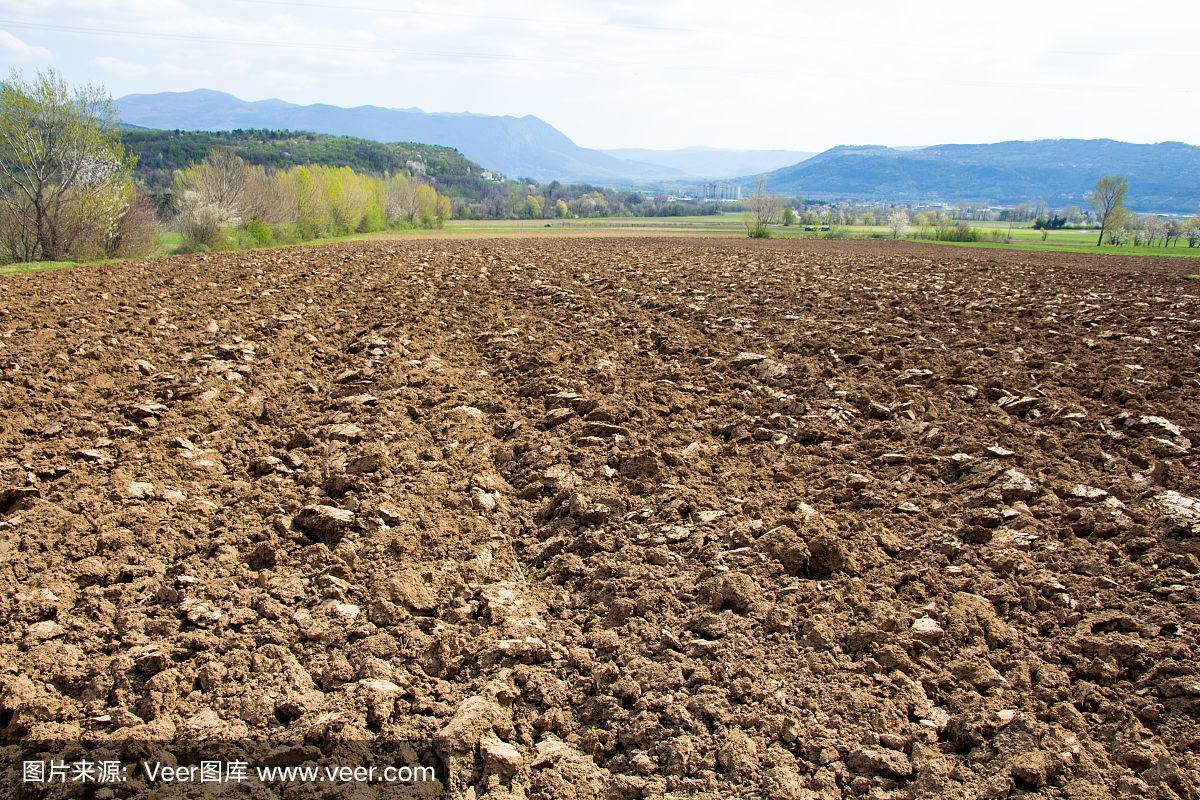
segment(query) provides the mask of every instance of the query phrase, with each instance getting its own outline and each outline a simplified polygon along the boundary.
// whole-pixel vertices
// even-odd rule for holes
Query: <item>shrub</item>
[[[218,248],[223,242],[225,229],[235,227],[242,222],[230,207],[210,200],[198,191],[189,190],[176,195],[177,211],[175,223],[190,251],[194,252],[193,247]]]
[[[958,242],[975,242],[980,241],[980,232],[961,220],[951,223],[938,225],[934,230],[934,238],[939,241]]]
[[[154,205],[146,195],[139,191],[133,191],[127,208],[118,220],[114,230],[107,243],[106,254],[110,257],[143,257],[151,255],[155,252],[160,227]]]
[[[382,210],[376,205],[372,204],[365,210],[357,227],[357,232],[364,233],[379,231],[385,229],[385,222]]]
[[[749,224],[747,228],[749,238],[771,238],[771,232],[765,224]]]
[[[275,237],[271,227],[261,220],[252,220],[244,225],[243,230],[249,240],[249,246],[254,247],[260,247],[269,246],[275,243]]]

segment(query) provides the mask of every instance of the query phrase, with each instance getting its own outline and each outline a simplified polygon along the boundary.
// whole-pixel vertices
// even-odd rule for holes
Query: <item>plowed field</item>
[[[70,270],[0,279],[0,745],[35,739],[270,740],[280,763],[305,762],[334,740],[406,739],[441,780],[421,796],[520,798],[1198,797],[1200,784],[1200,287],[1169,261],[949,249],[870,242],[550,239],[358,243]],[[295,786],[281,794],[328,798],[342,789]]]

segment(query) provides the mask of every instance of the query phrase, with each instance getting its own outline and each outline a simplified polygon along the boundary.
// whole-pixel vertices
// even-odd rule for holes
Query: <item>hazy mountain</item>
[[[767,184],[771,191],[817,199],[920,201],[968,201],[1008,204],[1041,199],[1052,205],[1080,204],[1100,175],[1125,175],[1130,181],[1129,205],[1136,210],[1192,212],[1200,211],[1200,148],[1176,142],[1145,145],[1103,139],[1018,141],[973,145],[940,145],[909,150],[872,146],[839,146],[797,164],[766,174]],[[749,185],[754,179],[750,175],[742,180]]]
[[[618,158],[664,167],[668,171],[664,177],[676,177],[680,173],[689,178],[706,179],[723,179],[771,171],[800,162],[815,154],[808,152],[789,150],[750,150],[691,147],[690,148],[661,150],[632,148],[616,149],[607,149],[602,152]]]
[[[597,150],[579,147],[560,131],[534,116],[514,117],[459,113],[427,113],[417,109],[393,109],[371,106],[348,108],[319,104],[302,106],[275,99],[249,102],[222,92],[203,90],[129,95],[116,100],[122,122],[147,128],[193,130],[273,129],[343,135],[385,142],[415,142],[453,147],[486,168],[514,177],[527,177],[539,180],[588,181],[600,183],[631,183],[652,178],[683,176],[662,167],[618,158]]]

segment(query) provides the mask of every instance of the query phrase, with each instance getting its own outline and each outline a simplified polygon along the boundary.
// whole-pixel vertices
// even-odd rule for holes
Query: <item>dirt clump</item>
[[[864,242],[575,239],[356,243],[58,271],[5,279],[0,315],[0,619],[0,746],[35,739],[270,740],[280,762],[302,761],[331,741],[410,740],[449,797],[507,798],[1198,797],[1200,788],[1200,479],[1200,291],[1170,259],[1122,259]]]

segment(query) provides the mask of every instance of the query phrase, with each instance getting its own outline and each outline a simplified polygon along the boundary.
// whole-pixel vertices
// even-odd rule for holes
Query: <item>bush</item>
[[[362,217],[357,228],[357,232],[364,233],[379,231],[385,229],[385,222],[382,210],[376,205],[372,205],[367,208]]]
[[[934,230],[934,237],[937,241],[958,242],[977,242],[981,240],[980,232],[961,220],[953,223],[937,225]]]
[[[771,232],[767,226],[763,224],[753,224],[747,226],[747,229],[749,238],[771,238]]]
[[[270,226],[260,220],[252,220],[244,225],[243,231],[248,239],[250,247],[263,247],[275,244],[275,236]]]
[[[199,252],[198,248],[214,249],[221,246],[225,238],[225,230],[239,225],[241,221],[231,209],[221,204],[206,199],[201,193],[189,190],[176,195],[178,211],[175,221],[177,227],[184,238],[184,245],[189,252]]]
[[[110,257],[144,257],[154,254],[160,229],[155,207],[147,196],[138,190],[132,193],[127,209],[117,222],[114,232],[107,243],[106,254]]]

